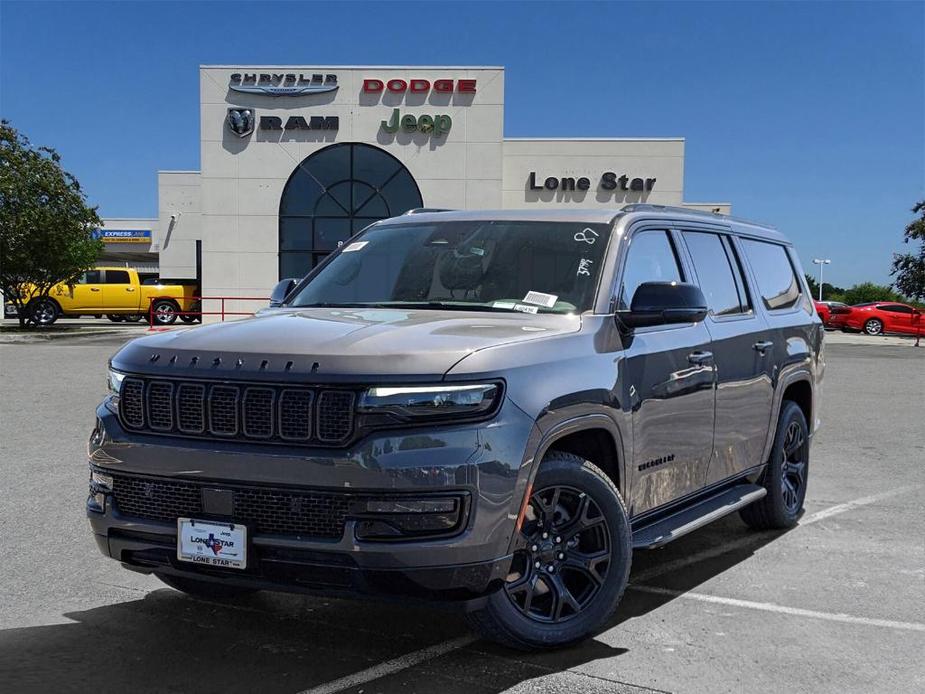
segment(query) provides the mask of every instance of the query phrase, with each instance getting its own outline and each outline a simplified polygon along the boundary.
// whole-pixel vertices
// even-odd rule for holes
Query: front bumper
[[[420,498],[458,493],[467,500],[464,523],[454,535],[385,541],[360,540],[357,535],[358,518],[347,517],[339,537],[314,537],[296,534],[249,532],[248,567],[244,570],[206,568],[176,559],[176,520],[144,518],[125,514],[109,496],[103,512],[89,500],[87,514],[100,551],[137,571],[181,575],[274,590],[345,593],[387,593],[444,599],[471,599],[494,591],[506,577],[510,561],[509,548],[526,481],[520,466],[533,423],[516,407],[507,402],[493,420],[476,424],[376,432],[347,449],[290,448],[221,441],[203,441],[135,434],[124,431],[115,415],[103,404],[97,411],[98,421],[89,445],[90,467],[108,475],[128,475],[152,481],[171,480],[217,488],[251,487],[349,495],[396,495]],[[222,518],[211,514],[204,517],[239,522],[231,515]]]

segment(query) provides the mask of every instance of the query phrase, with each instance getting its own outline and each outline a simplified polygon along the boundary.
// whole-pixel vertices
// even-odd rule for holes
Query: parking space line
[[[632,585],[642,584],[652,579],[725,554],[754,545],[761,544],[768,533],[760,533],[756,532],[731,542],[711,547],[687,556],[653,566],[632,576]],[[911,485],[897,488],[884,492],[860,498],[823,509],[802,519],[795,530],[860,507],[872,504],[882,500],[919,489],[919,485]]]
[[[888,491],[864,497],[827,508],[810,515],[806,518],[801,520],[798,527],[812,524],[828,518],[862,506],[869,505],[888,498],[913,491],[920,488],[917,484],[898,488]]]
[[[863,625],[921,632],[925,632],[925,624],[853,616],[842,613],[830,613],[778,605],[774,603],[765,603],[715,596],[699,593],[681,591],[651,586],[633,585],[629,589],[639,592],[675,597],[698,601],[765,611],[795,616],[799,616],[842,623]]]
[[[478,639],[473,635],[468,635],[447,641],[385,661],[369,668],[317,686],[299,693],[302,694],[331,694],[353,686],[360,685],[409,668],[474,643]]]

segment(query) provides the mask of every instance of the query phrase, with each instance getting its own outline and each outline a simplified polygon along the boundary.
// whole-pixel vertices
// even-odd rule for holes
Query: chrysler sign
[[[239,92],[275,96],[297,96],[321,93],[332,92],[338,89],[337,74],[273,73],[235,73],[230,76],[229,89]]]

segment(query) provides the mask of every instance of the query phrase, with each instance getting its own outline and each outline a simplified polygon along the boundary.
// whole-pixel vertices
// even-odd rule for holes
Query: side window
[[[635,233],[631,238],[623,271],[623,275],[617,303],[618,310],[629,310],[633,295],[640,284],[650,281],[671,281],[680,282],[684,280],[676,252],[667,231],[656,230]]]
[[[105,284],[130,284],[130,277],[128,271],[120,270],[106,270],[106,275]]]
[[[755,275],[759,291],[766,308],[770,310],[786,309],[795,306],[801,299],[801,286],[785,247],[778,244],[750,239],[741,239],[742,246]]]
[[[745,292],[737,258],[733,256],[734,251],[720,235],[713,233],[684,231],[683,235],[696,271],[701,289],[713,314],[717,316],[740,314],[749,310],[749,301]]]
[[[78,284],[97,284],[101,283],[102,279],[101,278],[102,272],[98,270],[91,270],[84,273],[79,280]]]
[[[877,307],[881,310],[890,312],[901,313],[907,313],[911,314],[915,311],[910,307],[899,305],[885,305]]]

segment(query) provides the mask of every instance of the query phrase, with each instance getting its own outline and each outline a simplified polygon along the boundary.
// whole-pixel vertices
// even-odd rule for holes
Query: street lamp
[[[812,262],[819,265],[819,301],[822,302],[823,280],[823,265],[832,263],[830,259],[826,259],[814,258]]]

